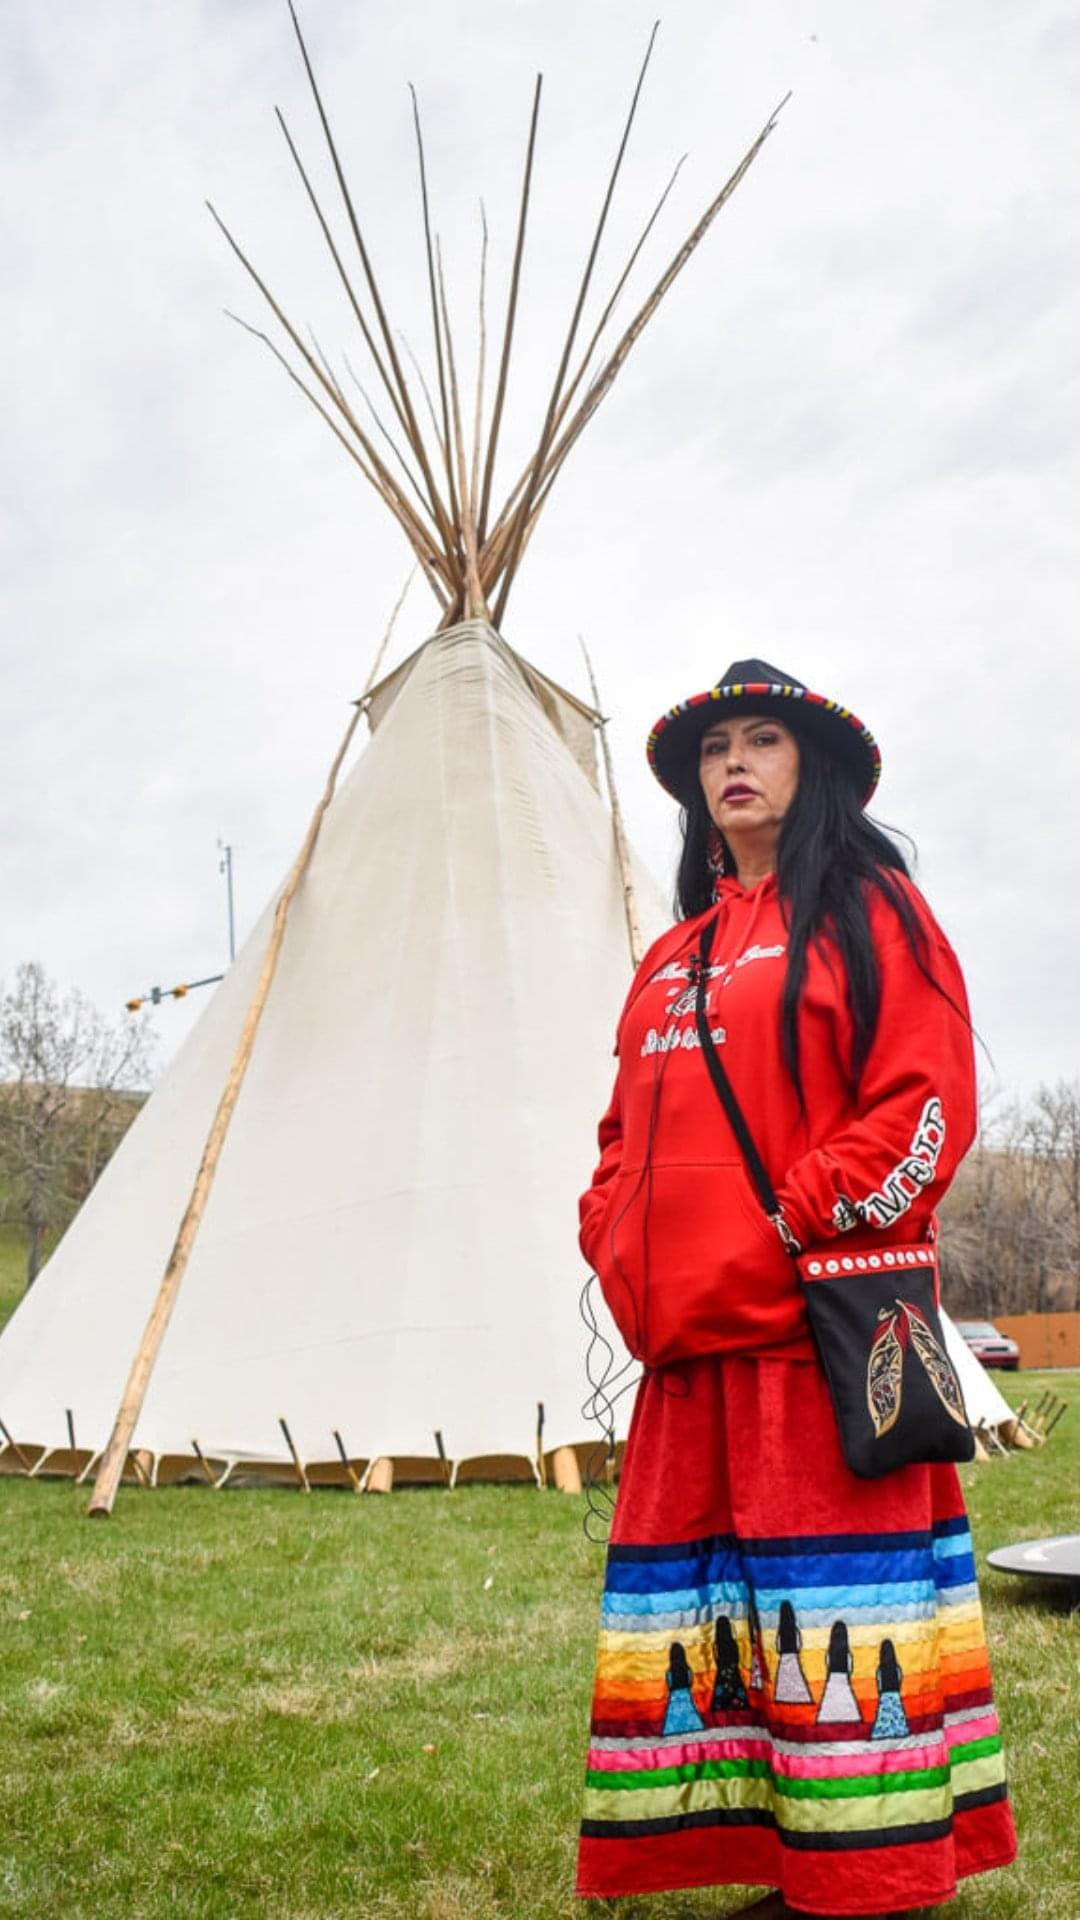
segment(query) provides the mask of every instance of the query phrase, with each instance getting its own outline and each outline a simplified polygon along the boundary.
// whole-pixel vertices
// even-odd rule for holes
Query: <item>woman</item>
[[[725,1884],[766,1885],[759,1913],[882,1914],[950,1900],[960,1877],[1007,1864],[1015,1850],[966,1517],[954,1468],[913,1464],[877,1480],[858,1479],[846,1466],[791,1254],[826,1244],[851,1269],[894,1259],[934,1235],[934,1211],[975,1131],[971,1029],[958,964],[892,842],[864,815],[881,763],[871,735],[854,716],[761,661],[736,662],[718,686],[664,715],[648,742],[652,770],[684,810],[677,924],[655,943],[638,969],[619,1025],[617,1085],[600,1127],[601,1160],[581,1204],[581,1243],[631,1351],[645,1363],[623,1465],[606,1578],[577,1890],[603,1896]],[[695,1020],[697,944],[715,920],[705,999],[708,1024],[781,1205],[766,1219],[707,1073]],[[667,1730],[672,1636],[705,1679],[721,1616],[727,1618],[749,1694],[721,1685],[699,1731]],[[882,1722],[879,1696],[896,1694]]]

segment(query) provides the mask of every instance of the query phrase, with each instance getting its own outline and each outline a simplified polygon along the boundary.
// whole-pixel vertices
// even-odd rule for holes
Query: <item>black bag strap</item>
[[[764,1212],[774,1224],[782,1216],[779,1202],[709,1029],[706,1002],[708,964],[719,916],[716,916],[702,931],[695,961],[697,967],[695,1009],[695,1021],[703,1057],[715,1090],[738,1142],[752,1183]]]

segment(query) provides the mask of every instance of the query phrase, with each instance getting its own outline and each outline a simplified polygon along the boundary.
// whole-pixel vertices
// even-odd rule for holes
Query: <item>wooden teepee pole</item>
[[[588,674],[600,741],[611,808],[614,840],[623,888],[624,905],[631,957],[635,970],[640,963],[644,949],[637,913],[631,860],[614,775],[613,764],[607,734],[607,722],[602,712],[593,666],[584,638],[578,635]]]
[[[108,1445],[101,1458],[88,1511],[91,1517],[107,1517],[111,1512],[136,1425],[206,1207],[274,979],[292,904],[307,870],[347,752],[367,704],[363,699],[356,707],[330,769],[323,792],[276,907],[270,939],[223,1090],[208,1133],[195,1181],[154,1303],[134,1358]],[[391,618],[390,631],[405,595],[401,595]],[[381,661],[389,636],[389,629],[376,658]],[[367,687],[374,683],[374,670]]]

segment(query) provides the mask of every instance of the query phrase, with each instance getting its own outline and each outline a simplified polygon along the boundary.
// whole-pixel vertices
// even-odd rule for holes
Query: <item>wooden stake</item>
[[[284,1417],[279,1417],[279,1424],[289,1449],[300,1482],[304,1492],[310,1494],[311,1490],[302,1462],[294,1442],[287,1422]]]
[[[204,1147],[194,1185],[153,1306],[131,1368],[110,1440],[101,1459],[89,1509],[90,1517],[107,1517],[111,1512],[124,1464],[154,1367],[199,1230],[275,976],[291,908],[309,865],[325,816],[333,798],[340,769],[365,708],[358,703],[332,763],[323,792],[275,910],[271,934],[254,993]],[[387,643],[389,633],[383,639],[379,658]]]
[[[29,1459],[20,1446],[14,1439],[4,1423],[0,1419],[0,1434],[14,1453],[27,1475],[32,1471]]]
[[[591,659],[583,637],[579,635],[579,641],[587,669],[600,740],[611,809],[613,833],[623,889],[624,906],[631,957],[635,970],[642,959],[644,948],[637,912],[631,858],[615,781],[613,764],[606,730],[607,722],[601,711],[599,694]]]
[[[193,1451],[210,1486],[216,1490],[217,1484],[212,1471],[203,1453],[198,1441],[193,1439],[191,1443]]]
[[[1020,1417],[1016,1416],[1012,1419],[1001,1423],[999,1431],[1010,1446],[1019,1450],[1034,1450],[1038,1443]]]
[[[980,1438],[989,1455],[998,1454],[1008,1458],[1008,1449],[999,1438],[994,1428],[988,1422],[982,1421],[976,1431],[976,1437]]]
[[[1040,1405],[1039,1414],[1039,1425],[1044,1435],[1047,1430],[1048,1423],[1058,1403],[1056,1395],[1049,1389],[1044,1400]]]
[[[453,1481],[453,1468],[447,1454],[442,1430],[436,1429],[433,1433],[439,1458],[444,1470],[445,1482],[448,1489],[452,1489]]]
[[[133,1470],[141,1486],[148,1491],[152,1487],[152,1455],[145,1450],[139,1450],[132,1453],[130,1457]],[[148,1458],[151,1463],[150,1469],[146,1463]]]
[[[338,1429],[333,1429],[333,1435],[343,1466],[355,1493],[362,1489],[360,1478],[352,1466],[341,1434]]]

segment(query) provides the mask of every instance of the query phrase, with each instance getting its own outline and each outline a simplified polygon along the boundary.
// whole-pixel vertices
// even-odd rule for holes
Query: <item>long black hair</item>
[[[855,784],[839,763],[785,711],[784,720],[799,742],[799,785],[782,825],[777,852],[777,883],[781,905],[790,935],[781,1013],[784,1058],[803,1105],[797,1012],[811,943],[830,964],[837,954],[846,979],[846,993],[853,1024],[853,1048],[848,1068],[851,1090],[855,1092],[875,1037],[880,1009],[880,974],[869,927],[868,898],[873,887],[893,906],[919,969],[933,985],[926,934],[898,877],[910,877],[907,861],[896,842],[864,813]],[[705,911],[712,902],[713,875],[708,862],[711,817],[697,782],[681,814],[683,841],[676,882],[676,915],[686,919]],[[734,870],[729,849],[724,849],[728,871]]]

